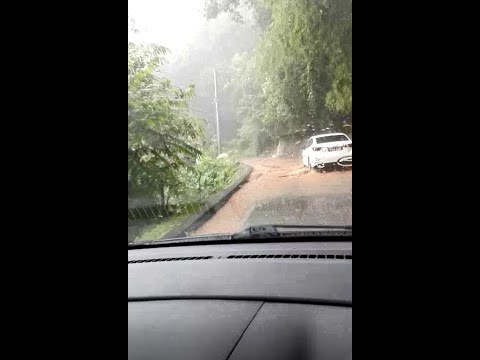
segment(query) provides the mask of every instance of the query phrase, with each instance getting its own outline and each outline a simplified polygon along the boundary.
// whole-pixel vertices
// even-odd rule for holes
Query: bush
[[[182,180],[184,183],[186,188],[191,190],[188,197],[202,200],[214,193],[228,186],[233,180],[238,169],[238,164],[232,160],[225,158],[218,159],[210,152],[205,152],[204,154],[198,157],[196,165],[192,170],[185,170],[182,174]],[[182,199],[186,202],[193,199]]]

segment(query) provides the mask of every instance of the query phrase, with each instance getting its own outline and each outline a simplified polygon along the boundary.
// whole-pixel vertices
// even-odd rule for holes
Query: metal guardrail
[[[174,211],[168,211],[161,206],[157,205],[158,206],[150,206],[134,208],[128,208],[128,219],[131,220],[149,219],[158,218],[169,218]]]
[[[191,215],[194,214],[200,210],[203,204],[197,203],[190,203],[192,204],[176,205],[169,205],[167,209],[159,205],[155,205],[133,208],[128,208],[128,219],[131,220],[159,219],[166,219],[176,214],[182,215],[185,214]]]

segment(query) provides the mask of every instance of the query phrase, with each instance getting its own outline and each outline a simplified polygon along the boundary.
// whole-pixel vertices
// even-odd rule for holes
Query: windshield
[[[344,135],[330,135],[332,136],[327,136],[317,137],[316,139],[316,143],[318,144],[331,142],[344,141],[349,141],[348,137],[347,137]]]
[[[311,145],[334,141],[352,140],[352,0],[128,0],[128,243],[212,234],[232,234],[254,225],[352,225],[352,145],[321,149]],[[313,138],[326,132],[333,135]]]

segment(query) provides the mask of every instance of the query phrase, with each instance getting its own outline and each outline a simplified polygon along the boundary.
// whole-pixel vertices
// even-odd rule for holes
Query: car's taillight
[[[319,147],[313,147],[312,150],[315,151],[319,151],[323,148]]]
[[[352,143],[348,144],[347,143],[347,147],[353,148],[352,147]]]

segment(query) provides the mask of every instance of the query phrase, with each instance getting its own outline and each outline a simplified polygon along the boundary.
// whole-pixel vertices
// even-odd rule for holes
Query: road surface
[[[352,225],[352,170],[334,171],[324,173],[314,170],[310,171],[302,166],[301,161],[297,159],[281,158],[250,158],[241,161],[253,167],[253,170],[245,184],[233,194],[226,204],[213,215],[207,222],[191,235],[195,235],[238,232],[251,225],[274,224],[333,225]]]

